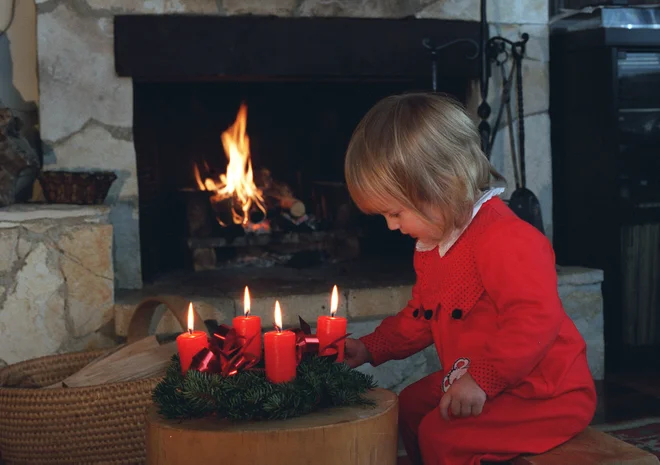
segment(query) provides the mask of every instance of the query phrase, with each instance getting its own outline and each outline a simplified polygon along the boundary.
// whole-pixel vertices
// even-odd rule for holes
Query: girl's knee
[[[399,426],[406,428],[410,428],[421,419],[421,415],[418,414],[419,404],[419,399],[416,400],[415,391],[413,387],[408,385],[399,395],[399,411],[398,415],[399,419]]]
[[[451,448],[450,440],[447,438],[450,431],[451,425],[442,418],[438,409],[434,409],[423,418],[419,426],[418,435],[418,444],[425,464],[436,465],[444,461],[443,457]]]
[[[422,448],[424,442],[436,444],[437,445],[447,434],[443,434],[443,430],[446,430],[447,422],[442,418],[438,409],[435,409],[426,414],[420,423],[418,432],[420,445]]]
[[[439,403],[442,393],[442,372],[436,372],[408,386],[401,391],[399,395],[399,405],[401,409],[408,410],[419,410],[421,405],[423,409],[427,411],[435,407]]]
[[[408,386],[401,391],[398,396],[399,408],[400,413],[403,411],[410,411],[419,401],[418,392],[416,395],[416,390],[414,384]]]
[[[402,390],[399,396],[399,422],[401,426],[412,428],[416,431],[423,417],[438,406],[441,395],[441,385],[439,381],[440,374],[433,374],[414,383]]]

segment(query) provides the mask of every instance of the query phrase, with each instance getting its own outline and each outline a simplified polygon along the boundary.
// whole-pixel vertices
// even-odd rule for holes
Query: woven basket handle
[[[156,296],[147,298],[141,301],[137,306],[129,324],[128,330],[127,343],[130,344],[149,335],[149,329],[156,310],[160,305],[164,305],[176,318],[183,330],[187,329],[187,320],[188,308],[190,301],[179,296],[173,295],[171,296]],[[194,310],[195,325],[194,330],[206,331],[204,323],[200,315]]]

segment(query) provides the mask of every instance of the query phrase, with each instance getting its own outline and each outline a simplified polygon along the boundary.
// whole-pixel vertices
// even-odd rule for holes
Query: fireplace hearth
[[[382,19],[156,16],[116,16],[115,21],[115,65],[120,75],[134,78],[134,139],[137,161],[143,279],[148,283],[189,270],[204,271],[253,267],[306,269],[359,260],[399,266],[399,258],[412,255],[412,241],[386,229],[383,219],[362,215],[351,201],[343,179],[343,155],[355,125],[374,103],[390,94],[431,89],[431,57],[425,42],[450,45],[438,52],[438,90],[466,102],[470,82],[477,77],[478,63],[475,59],[479,25],[475,22],[407,19],[397,20]]]

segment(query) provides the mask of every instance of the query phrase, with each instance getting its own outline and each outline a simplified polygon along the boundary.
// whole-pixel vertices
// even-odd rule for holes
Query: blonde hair
[[[387,97],[376,104],[363,118],[353,133],[345,159],[345,174],[351,197],[364,213],[384,213],[394,200],[430,223],[435,223],[428,215],[428,206],[441,211],[445,235],[454,227],[460,228],[469,220],[473,206],[483,190],[489,187],[492,176],[499,181],[504,179],[491,165],[480,147],[480,137],[474,123],[461,105],[450,97],[437,94],[411,93]]]

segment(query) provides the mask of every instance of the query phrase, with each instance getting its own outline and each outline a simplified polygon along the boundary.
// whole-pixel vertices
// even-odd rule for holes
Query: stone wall
[[[20,361],[50,354],[110,346],[115,345],[115,339],[105,334],[114,332],[111,322],[113,316],[114,290],[112,256],[112,227],[108,222],[108,207],[83,208],[59,206],[37,207],[21,205],[0,209],[0,341],[0,365],[4,363],[12,364]]]
[[[40,96],[40,127],[45,146],[44,161],[46,169],[114,170],[119,177],[106,200],[110,208],[109,218],[114,227],[115,278],[118,288],[141,288],[141,275],[139,258],[138,197],[132,129],[132,84],[130,79],[115,76],[113,57],[113,15],[129,13],[157,14],[174,13],[228,15],[252,13],[286,16],[342,16],[384,18],[412,16],[424,18],[479,20],[479,0],[422,0],[400,1],[349,0],[159,0],[139,2],[131,0],[37,0],[38,11],[37,28]],[[491,33],[517,38],[522,31],[531,35],[524,75],[526,90],[526,124],[529,186],[540,197],[547,232],[551,236],[551,175],[548,106],[548,55],[547,0],[513,0],[505,2],[488,2]],[[510,178],[511,169],[507,138],[502,132],[493,155],[493,164]],[[495,79],[491,86],[490,98],[492,105],[497,103],[497,83]],[[470,107],[476,107],[480,98],[476,94]]]

